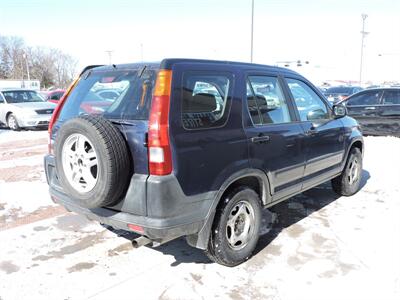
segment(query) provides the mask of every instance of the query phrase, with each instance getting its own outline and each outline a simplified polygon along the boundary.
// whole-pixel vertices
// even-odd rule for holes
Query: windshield
[[[83,74],[77,86],[73,89],[66,102],[61,112],[59,119],[61,121],[67,120],[76,116],[85,114],[96,115],[101,115],[108,119],[121,119],[130,120],[139,119],[146,120],[148,118],[152,95],[152,91],[155,84],[156,74],[156,70],[152,69],[146,69],[138,78],[138,70],[97,70],[89,71]]]
[[[37,102],[43,102],[45,101],[37,92],[33,91],[4,91],[2,92],[7,102],[12,104],[16,103]]]

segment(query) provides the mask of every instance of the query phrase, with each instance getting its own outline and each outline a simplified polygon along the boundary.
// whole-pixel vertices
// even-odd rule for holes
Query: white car
[[[3,123],[11,129],[16,130],[23,128],[45,127],[48,126],[51,116],[56,106],[56,104],[46,101],[41,97],[39,93],[33,90],[19,89],[0,89],[0,123]]]

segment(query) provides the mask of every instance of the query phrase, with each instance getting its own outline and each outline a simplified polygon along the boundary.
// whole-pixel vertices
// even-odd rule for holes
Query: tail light
[[[171,88],[172,70],[160,70],[158,74],[154,90],[150,113],[149,121],[148,144],[149,170],[151,175],[169,175],[172,171],[172,162],[169,135],[169,118],[170,100]]]
[[[48,153],[51,154],[53,153],[53,147],[51,138],[52,134],[52,130],[55,123],[65,102],[65,101],[73,88],[77,83],[79,79],[79,76],[78,78],[74,80],[70,86],[68,88],[60,100],[59,100],[57,105],[53,113],[49,123],[48,130],[49,135],[48,138]]]

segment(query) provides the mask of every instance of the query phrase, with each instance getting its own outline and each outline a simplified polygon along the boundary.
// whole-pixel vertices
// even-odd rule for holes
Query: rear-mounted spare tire
[[[110,122],[102,117],[85,115],[77,117],[68,121],[63,124],[57,133],[55,148],[56,167],[58,176],[62,187],[67,194],[81,205],[88,208],[93,208],[115,204],[123,195],[126,191],[131,176],[131,161],[128,149],[127,144],[120,131]]]

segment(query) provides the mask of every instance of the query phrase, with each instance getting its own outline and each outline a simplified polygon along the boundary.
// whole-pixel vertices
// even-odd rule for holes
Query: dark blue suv
[[[204,250],[213,261],[229,266],[235,266],[250,257],[258,241],[261,218],[261,210],[331,179],[334,191],[346,197],[357,192],[360,186],[364,145],[357,121],[346,115],[346,108],[339,103],[332,107],[311,83],[295,72],[277,67],[233,62],[181,59],[166,59],[159,63],[149,63],[87,67],[66,93],[54,113],[49,129],[49,153],[45,159],[45,166],[52,199],[68,209],[115,228],[133,231],[142,236],[133,241],[134,245],[151,244],[155,246],[185,235],[190,245]]]

